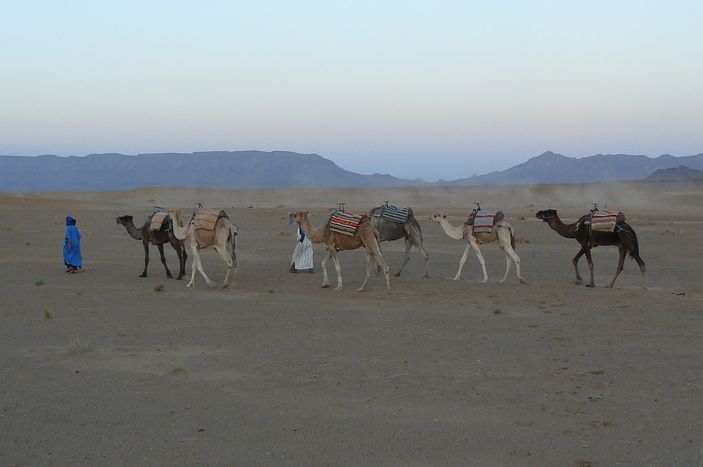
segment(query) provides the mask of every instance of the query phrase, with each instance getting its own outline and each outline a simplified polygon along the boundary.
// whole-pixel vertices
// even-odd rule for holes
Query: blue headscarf
[[[74,225],[76,225],[76,221],[72,216],[68,216],[65,218],[66,224],[67,226]]]

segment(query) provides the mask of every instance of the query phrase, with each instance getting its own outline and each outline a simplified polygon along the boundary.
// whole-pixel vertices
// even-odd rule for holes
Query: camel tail
[[[238,233],[237,227],[233,224],[230,224],[229,228],[228,245],[230,249],[230,254],[233,258],[234,257],[236,245],[236,237]]]

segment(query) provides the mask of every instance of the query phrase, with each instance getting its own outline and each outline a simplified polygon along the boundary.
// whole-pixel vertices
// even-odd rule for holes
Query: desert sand
[[[612,183],[568,186],[326,190],[217,190],[147,189],[113,193],[0,194],[0,340],[0,465],[700,465],[703,461],[703,298],[702,271],[703,183]],[[391,277],[393,294],[385,295],[381,274],[373,278],[366,293],[355,292],[364,277],[365,259],[362,250],[340,253],[345,290],[320,289],[323,246],[315,246],[315,274],[288,273],[296,228],[287,224],[288,211],[308,208],[314,226],[323,223],[328,208],[345,201],[351,210],[367,210],[385,200],[415,208],[430,256],[430,279],[422,279],[423,263],[417,251],[401,277]],[[237,244],[239,268],[233,289],[209,290],[198,275],[195,290],[166,277],[153,246],[148,278],[141,278],[143,249],[113,218],[127,213],[142,221],[155,205],[191,209],[198,202],[227,210],[239,229]],[[604,288],[616,268],[617,249],[603,247],[594,250],[597,289],[575,285],[571,259],[579,249],[575,240],[561,238],[533,216],[538,209],[556,208],[564,220],[573,221],[595,201],[608,208],[623,210],[636,230],[649,273],[647,290],[641,289],[638,267],[629,259],[614,289]],[[482,246],[490,281],[481,285],[481,268],[472,253],[460,281],[452,281],[465,244],[450,239],[427,216],[442,209],[460,224],[475,200],[485,208],[503,209],[518,236],[517,250],[528,285],[519,285],[513,268],[505,284],[499,284],[506,262],[495,244]],[[78,219],[85,267],[79,275],[65,274],[61,254],[65,215]],[[203,251],[204,267],[212,279],[222,282],[225,265],[213,251]],[[401,263],[403,245],[399,242],[381,245],[393,273]],[[174,251],[166,246],[168,265],[175,274],[178,262]]]

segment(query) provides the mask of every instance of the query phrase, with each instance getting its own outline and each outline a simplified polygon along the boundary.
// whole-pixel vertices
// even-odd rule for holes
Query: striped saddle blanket
[[[149,229],[151,232],[155,232],[161,230],[165,222],[168,217],[168,213],[161,211],[156,211],[151,217],[150,225]],[[167,227],[168,229],[168,224]]]
[[[335,210],[330,217],[329,222],[330,230],[342,234],[350,236],[354,236],[363,216],[344,211]]]
[[[216,211],[201,206],[195,213],[191,222],[195,229],[199,229],[211,231],[214,231],[217,221],[222,217],[228,217],[224,210]]]
[[[616,225],[621,222],[624,222],[625,218],[624,214],[620,212],[615,213],[606,211],[598,211],[592,213],[590,217],[590,227],[592,231],[604,231],[611,232],[615,231]]]
[[[491,233],[494,225],[505,217],[502,211],[496,211],[478,210],[480,211],[473,210],[465,224],[473,226],[472,231],[474,233]]]
[[[382,217],[393,222],[400,223],[404,224],[408,222],[410,212],[410,208],[399,208],[392,205],[382,206]]]

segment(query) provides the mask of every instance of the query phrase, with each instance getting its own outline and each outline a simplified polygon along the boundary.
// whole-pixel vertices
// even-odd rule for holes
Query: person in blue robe
[[[68,273],[76,273],[82,266],[82,260],[80,246],[80,240],[81,236],[76,225],[76,220],[70,216],[66,216],[66,220],[65,239],[63,249],[64,264],[66,265]]]

